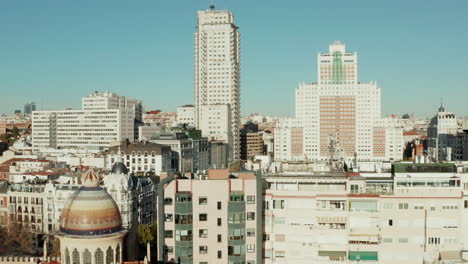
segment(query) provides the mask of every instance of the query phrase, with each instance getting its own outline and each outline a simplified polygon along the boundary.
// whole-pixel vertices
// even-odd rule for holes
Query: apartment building
[[[183,178],[176,178],[168,181],[164,188],[163,200],[159,200],[159,209],[164,219],[158,219],[158,226],[164,227],[160,232],[164,237],[158,238],[160,248],[164,245],[164,252],[159,260],[172,261],[179,263],[246,263],[250,264],[261,263],[262,250],[261,241],[262,226],[261,207],[261,194],[262,186],[260,174],[256,175],[252,173],[241,173],[237,175],[231,175],[228,170],[208,170],[207,174],[195,179]]]
[[[150,142],[168,146],[178,155],[178,163],[175,167],[177,170],[183,173],[188,172],[196,172],[208,169],[209,167],[209,150],[208,139],[195,134],[194,135],[184,132],[177,132],[173,133],[160,133],[156,134],[151,138]]]
[[[275,160],[282,160],[287,157],[291,160],[326,160],[333,158],[354,159],[356,153],[358,160],[384,160],[388,154],[401,152],[403,142],[395,144],[388,144],[385,135],[389,133],[402,133],[401,125],[395,124],[396,131],[389,132],[393,128],[381,120],[381,91],[376,82],[363,83],[358,81],[358,54],[346,52],[346,46],[337,40],[329,45],[329,52],[317,55],[318,73],[318,83],[301,83],[296,90],[295,119],[296,126],[291,126],[291,120],[285,120],[286,124],[279,124],[275,129],[275,134],[292,138],[281,139],[277,143],[275,137]],[[401,156],[393,155],[394,159],[400,160]],[[386,124],[384,129],[381,124]]]
[[[245,123],[240,131],[240,154],[241,160],[253,159],[256,156],[263,155],[265,152],[265,147],[263,137],[263,133],[259,131],[257,124],[250,122]]]
[[[212,5],[209,10],[198,11],[197,30],[195,34],[195,113],[194,123],[197,128],[203,131],[203,135],[214,140],[223,140],[230,145],[229,153],[230,161],[237,161],[239,157],[240,99],[240,34],[237,27],[234,23],[234,17],[232,13],[226,10],[218,10]]]
[[[380,172],[367,172],[353,173],[331,172],[324,174],[308,174],[304,173],[265,175],[266,189],[264,195],[264,237],[265,263],[409,263],[459,263],[468,256],[465,252],[468,242],[466,219],[468,204],[463,194],[468,187],[466,174],[457,172],[454,164],[394,164],[392,170]]]
[[[114,143],[127,139],[133,141],[139,130],[135,130],[135,123],[141,119],[141,102],[137,100],[122,96],[110,93],[94,93],[82,98],[82,110],[54,110],[34,111],[32,115],[32,136],[33,152],[38,152],[48,149],[87,149],[91,151],[100,151],[110,146]]]
[[[122,144],[111,147],[106,155],[106,168],[111,169],[114,164],[122,159],[123,162],[130,173],[146,173],[150,172],[159,175],[163,172],[176,169],[179,163],[178,153],[172,151],[170,146],[153,143],[147,141],[130,143],[129,141],[124,141]]]
[[[456,152],[454,148],[456,144],[456,140],[458,129],[458,123],[456,117],[454,113],[445,111],[445,107],[441,105],[436,115],[432,118],[430,123],[428,127],[427,133],[429,138],[428,142],[428,146],[429,154],[432,160],[437,161],[450,161],[456,159]]]
[[[195,125],[195,106],[191,105],[184,105],[182,106],[177,108],[177,124],[180,125],[184,124],[190,126],[194,127]]]

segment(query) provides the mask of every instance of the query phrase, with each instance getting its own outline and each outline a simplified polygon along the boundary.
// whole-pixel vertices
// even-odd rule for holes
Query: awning
[[[443,260],[461,260],[461,256],[460,251],[441,251],[440,254],[440,259]]]
[[[346,257],[346,251],[318,251],[318,255],[320,256],[324,256],[339,257]]]
[[[376,251],[349,251],[348,258],[350,260],[354,260],[352,261],[359,260],[363,260],[378,261],[378,252]]]

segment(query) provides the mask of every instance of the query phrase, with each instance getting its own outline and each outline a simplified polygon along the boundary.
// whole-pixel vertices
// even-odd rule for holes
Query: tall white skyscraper
[[[195,126],[202,131],[203,135],[211,140],[222,140],[229,144],[230,161],[237,161],[239,158],[239,145],[240,109],[240,34],[237,30],[232,13],[226,10],[215,10],[212,5],[209,10],[203,11],[198,11],[198,20],[197,31],[195,34]],[[212,113],[217,109],[221,111],[218,113]],[[229,127],[229,131],[226,131],[225,127]]]
[[[288,125],[279,124],[274,134],[282,135],[282,138],[275,138],[275,158],[283,160],[323,160],[343,158],[349,160],[356,156],[360,160],[377,160],[400,159],[403,142],[399,142],[401,137],[396,134],[402,133],[398,120],[381,120],[381,91],[375,82],[365,83],[358,82],[358,59],[356,53],[347,53],[344,44],[336,41],[329,45],[329,53],[318,54],[318,83],[302,83],[296,90],[296,118],[294,122],[294,133],[285,136],[282,130],[292,128]]]

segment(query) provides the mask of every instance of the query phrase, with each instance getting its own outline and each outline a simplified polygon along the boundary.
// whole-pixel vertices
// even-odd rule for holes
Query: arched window
[[[109,246],[108,250],[107,248],[106,257],[106,264],[110,264],[113,263],[113,259],[114,255],[113,253],[113,249]]]
[[[173,201],[172,198],[165,198],[164,201],[164,205],[172,205]]]
[[[65,264],[70,264],[70,253],[67,247],[65,250]]]
[[[116,252],[116,263],[120,263],[120,245],[117,245]]]
[[[104,264],[104,256],[103,251],[99,248],[98,248],[95,253],[95,264]]]
[[[74,249],[73,253],[72,254],[72,264],[80,264],[80,258],[79,253],[77,249]]]
[[[91,253],[87,248],[83,253],[83,263],[86,264],[92,264],[92,258]]]

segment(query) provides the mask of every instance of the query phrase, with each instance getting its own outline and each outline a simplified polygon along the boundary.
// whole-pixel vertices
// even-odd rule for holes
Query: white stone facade
[[[195,107],[192,105],[183,105],[185,106],[178,107],[177,110],[177,123],[180,125],[185,124],[194,127],[195,125]]]
[[[240,34],[237,30],[232,13],[225,10],[215,10],[214,9],[203,11],[198,11],[198,18],[197,31],[195,34],[195,126],[200,129],[205,133],[211,134],[212,130],[209,127],[201,125],[210,113],[205,106],[218,105],[225,105],[230,113],[231,119],[221,119],[217,121],[226,123],[218,126],[229,126],[232,139],[229,143],[231,147],[230,154],[231,161],[237,161],[240,155],[239,151],[240,135],[239,137],[240,121]],[[214,138],[216,141],[220,138]]]

